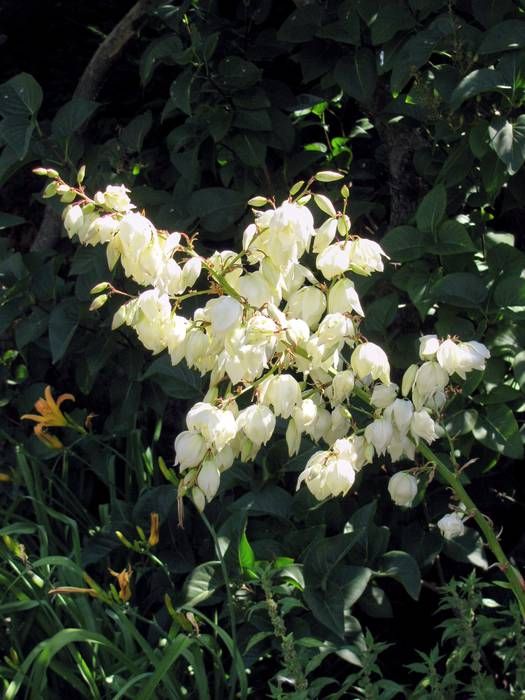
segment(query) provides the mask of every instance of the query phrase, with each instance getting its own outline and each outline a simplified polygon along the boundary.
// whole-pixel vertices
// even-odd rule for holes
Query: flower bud
[[[201,273],[202,267],[202,259],[199,257],[192,257],[185,263],[182,269],[182,282],[184,286],[190,288],[194,285]]]
[[[339,372],[333,379],[330,389],[330,399],[333,406],[334,405],[341,403],[347,399],[353,391],[355,382],[354,372],[348,370]]]
[[[447,514],[440,519],[437,524],[443,537],[448,540],[465,535],[465,528],[461,514],[454,512],[451,513]]]
[[[199,487],[193,487],[191,491],[191,497],[193,502],[195,506],[199,512],[203,512],[205,508],[206,502],[205,496]]]
[[[295,456],[299,452],[301,440],[301,433],[297,425],[295,420],[291,418],[288,424],[285,436],[288,448],[288,453],[290,457]]]
[[[402,380],[401,392],[403,397],[406,397],[411,392],[415,377],[418,370],[418,364],[411,364],[404,373]]]
[[[418,486],[417,479],[412,475],[405,471],[399,471],[390,478],[388,485],[388,491],[394,503],[399,506],[404,507],[411,507],[412,503],[418,492]]]
[[[216,462],[214,459],[207,459],[202,464],[197,479],[197,485],[204,494],[208,503],[213,499],[217,492],[220,484],[220,471]]]
[[[83,215],[82,208],[78,205],[73,205],[67,207],[64,211],[64,226],[69,237],[72,238],[77,235],[83,223]]]
[[[422,361],[434,359],[435,355],[439,348],[440,342],[437,335],[427,335],[420,337],[419,342],[420,343],[419,354]]]

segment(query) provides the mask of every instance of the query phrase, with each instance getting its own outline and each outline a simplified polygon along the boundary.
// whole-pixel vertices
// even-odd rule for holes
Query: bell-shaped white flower
[[[204,494],[208,503],[212,500],[218,491],[220,483],[220,471],[216,460],[212,459],[208,459],[203,462],[198,474],[197,481],[198,486]]]
[[[298,318],[304,320],[312,331],[316,328],[326,308],[326,299],[324,293],[318,288],[311,286],[306,286],[295,292],[290,296],[285,312],[289,318]]]
[[[343,278],[335,283],[331,288],[328,294],[328,313],[347,313],[354,311],[361,316],[365,315],[360,302],[359,298],[352,281],[347,278]]]
[[[380,347],[373,343],[368,342],[358,345],[352,353],[351,362],[351,366],[356,375],[362,380],[369,375],[374,380],[379,380],[386,385],[390,385],[390,366],[386,354]]]
[[[315,265],[321,272],[326,279],[330,280],[337,276],[341,275],[348,271],[350,267],[350,247],[344,242],[340,242],[328,246],[317,256]]]
[[[242,319],[243,308],[239,301],[230,296],[225,295],[208,301],[205,307],[205,312],[207,320],[211,323],[211,330],[214,335],[222,336],[230,331],[239,324]]]
[[[404,399],[396,399],[385,409],[384,416],[390,419],[400,434],[405,434],[408,432],[414,411],[414,407],[411,401]]]
[[[242,410],[237,417],[237,426],[238,430],[242,430],[254,445],[260,446],[267,443],[271,437],[275,428],[276,420],[275,416],[267,406],[255,404],[248,407]]]
[[[351,464],[348,460],[341,458],[329,451],[315,452],[307,463],[304,471],[299,475],[297,489],[304,482],[316,499],[321,501],[331,496],[345,495],[349,491],[355,480],[355,471]]]
[[[197,466],[202,462],[207,450],[207,445],[205,440],[200,433],[193,431],[183,431],[175,438],[175,465],[180,465],[180,472]]]
[[[366,426],[364,434],[365,438],[374,448],[378,456],[385,454],[393,435],[393,427],[391,421],[386,418],[379,418]]]
[[[404,471],[399,471],[390,478],[388,485],[388,491],[394,503],[399,506],[404,507],[411,507],[412,503],[418,492],[418,483],[416,478],[408,472]]]
[[[461,514],[457,512],[453,512],[447,514],[440,519],[437,523],[442,535],[445,539],[450,540],[465,534],[465,526],[463,522],[463,518]]]
[[[315,236],[313,246],[313,253],[321,253],[331,244],[337,233],[337,219],[331,218],[325,221],[314,233]]]
[[[379,244],[374,241],[366,239],[359,238],[353,240],[351,244],[350,254],[351,270],[358,274],[368,276],[375,271],[383,271],[384,267],[382,257],[388,257]]]
[[[437,352],[440,346],[440,341],[437,335],[425,335],[419,338],[420,345],[419,350],[419,355],[422,361],[434,359]]]
[[[416,440],[421,439],[428,443],[432,442],[438,437],[436,431],[436,424],[429,414],[426,411],[423,410],[414,412],[410,422],[410,432]]]
[[[197,402],[189,411],[186,417],[187,428],[191,431],[198,431],[205,439],[209,447],[213,446],[218,451],[222,450],[228,443],[234,439],[237,433],[237,427],[235,417],[231,411],[217,408],[206,402]]]
[[[262,404],[273,406],[275,414],[284,418],[289,418],[293,410],[301,401],[301,390],[299,385],[295,378],[288,374],[282,374],[280,375],[271,377],[260,385],[259,397]]]
[[[83,213],[81,205],[70,205],[63,211],[63,222],[69,238],[73,238],[79,231],[83,224]]]
[[[393,383],[388,384],[390,385],[378,384],[375,385],[370,399],[371,404],[377,408],[385,409],[388,406],[393,403],[397,396],[398,386]]]
[[[345,370],[337,373],[333,378],[331,385],[327,390],[327,394],[333,406],[344,402],[350,395],[354,389],[355,381],[354,373],[350,370]]]

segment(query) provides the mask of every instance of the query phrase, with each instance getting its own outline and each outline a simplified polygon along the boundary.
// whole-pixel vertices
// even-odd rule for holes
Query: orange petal
[[[70,393],[66,393],[59,396],[56,403],[58,407],[60,406],[63,401],[69,400],[74,402],[76,401],[75,397],[71,394]]]
[[[47,417],[41,415],[29,414],[25,414],[21,416],[21,420],[32,420],[38,423],[46,423],[47,421]]]

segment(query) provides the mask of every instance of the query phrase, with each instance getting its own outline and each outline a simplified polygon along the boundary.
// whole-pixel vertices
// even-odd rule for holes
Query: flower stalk
[[[499,567],[504,574],[517,601],[522,615],[525,620],[525,582],[521,574],[512,564],[504,552],[488,519],[478,508],[465,489],[457,475],[447,467],[445,463],[424,442],[420,442],[418,448],[421,454],[436,467],[438,473],[453,491],[457,499],[465,505],[468,514],[473,517],[483,534],[487,544],[498,562]]]

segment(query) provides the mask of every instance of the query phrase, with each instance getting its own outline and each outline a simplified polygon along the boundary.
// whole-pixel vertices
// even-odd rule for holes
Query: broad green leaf
[[[119,139],[124,145],[128,151],[135,153],[140,152],[143,146],[144,138],[151,129],[153,121],[152,113],[148,110],[146,113],[140,114],[130,121],[120,132]]]
[[[42,103],[43,95],[41,87],[31,75],[26,73],[21,73],[0,85],[0,115],[4,117],[32,117],[36,114]]]
[[[189,203],[189,208],[192,215],[201,219],[202,226],[212,233],[220,232],[235,222],[242,214],[245,208],[245,197],[240,193],[229,189],[217,187],[211,187],[195,191],[191,196]]]
[[[508,307],[525,306],[525,280],[516,274],[515,276],[505,277],[502,281],[498,283],[494,291],[494,303],[501,308]]]
[[[405,6],[394,3],[381,3],[378,10],[371,19],[370,27],[372,44],[377,45],[384,44],[394,37],[397,32],[410,30],[416,23],[415,17]]]
[[[149,82],[156,68],[165,61],[175,62],[177,57],[183,52],[183,46],[181,41],[178,36],[173,34],[149,42],[146,50],[141,58],[139,68],[141,81],[143,85]]]
[[[442,302],[455,306],[463,306],[473,308],[477,308],[487,297],[488,291],[483,281],[476,275],[472,273],[464,273],[460,272],[446,275],[433,285],[432,292],[435,301]]]
[[[195,76],[195,71],[192,65],[181,73],[171,85],[170,90],[170,95],[173,105],[188,115],[192,114],[190,97],[192,84]]]
[[[316,4],[309,4],[304,7],[300,7],[287,17],[277,32],[277,38],[280,42],[301,43],[310,41],[318,30],[320,26],[321,14],[320,7]]]
[[[503,117],[498,117],[493,120],[489,127],[490,146],[505,165],[509,175],[514,175],[520,168],[525,160],[525,115],[519,115],[514,122],[510,122]]]
[[[451,219],[442,223],[438,230],[436,243],[429,246],[428,250],[437,255],[452,255],[464,253],[471,253],[477,250],[469,235],[465,226],[456,220]]]
[[[72,98],[72,100],[60,108],[52,122],[52,131],[55,137],[61,141],[66,141],[82,127],[91,117],[100,103],[82,98]]]
[[[418,565],[414,558],[407,553],[402,551],[390,551],[383,556],[381,560],[379,573],[384,576],[388,576],[396,580],[401,583],[407,592],[414,600],[418,600],[421,587],[421,573]]]
[[[170,398],[194,400],[202,396],[202,379],[197,372],[188,368],[184,361],[175,366],[171,365],[171,360],[167,354],[163,354],[152,362],[140,378],[143,381],[149,378],[157,383]]]
[[[32,342],[38,339],[47,329],[49,316],[46,312],[38,308],[34,308],[30,315],[17,323],[15,329],[15,341],[18,349],[22,349]]]
[[[229,56],[221,61],[218,67],[218,72],[220,80],[226,88],[234,90],[245,89],[254,85],[259,81],[261,74],[260,69],[253,63],[237,56]]]
[[[439,225],[442,221],[445,215],[447,202],[446,188],[442,185],[437,185],[427,193],[419,205],[416,212],[416,222],[419,230],[425,232],[436,232]]]
[[[352,54],[339,59],[334,72],[335,78],[345,93],[362,103],[366,104],[370,102],[375,90],[377,78],[375,59],[374,54],[368,49],[358,49]]]
[[[233,122],[233,126],[242,129],[250,130],[255,132],[262,131],[272,131],[272,122],[268,110],[264,109],[239,109],[235,111]]]
[[[483,54],[495,53],[517,49],[525,47],[525,22],[513,19],[509,19],[492,26],[486,33],[478,49],[478,53]]]
[[[464,101],[485,92],[500,91],[509,91],[513,85],[509,85],[505,78],[498,70],[484,68],[475,70],[464,77],[454,90],[450,98],[450,105],[453,110],[457,110]]]
[[[232,510],[241,511],[254,516],[261,515],[273,515],[287,520],[291,517],[292,501],[292,496],[285,490],[275,485],[269,484],[258,490],[254,490],[245,494],[234,502],[230,507]]]
[[[428,242],[426,235],[414,227],[405,225],[393,228],[385,235],[381,242],[382,246],[394,262],[405,262],[418,259],[424,254]]]
[[[523,445],[521,439],[517,422],[511,410],[504,403],[488,406],[484,415],[480,413],[472,432],[475,438],[485,446],[493,451],[515,459],[519,459],[523,457]]]
[[[331,572],[343,558],[365,535],[365,529],[362,528],[353,532],[322,539],[312,543],[306,552],[304,558],[304,574],[306,583],[310,587],[320,587],[325,588],[330,578]]]
[[[461,536],[444,542],[444,552],[452,559],[456,561],[472,564],[484,570],[488,568],[488,564],[484,550],[484,543],[482,538],[478,532],[471,528],[465,528],[465,533]]]
[[[196,566],[187,577],[182,588],[182,594],[184,602],[188,606],[195,606],[202,602],[214,594],[215,590],[223,583],[218,572],[219,562],[208,562]]]
[[[325,590],[321,591],[312,587],[307,586],[303,593],[304,600],[310,608],[315,617],[323,624],[342,638],[345,632],[345,615],[363,594],[372,575],[372,571],[368,568],[360,566],[339,566],[330,577]]]
[[[14,215],[8,213],[0,212],[0,230],[16,226],[25,223],[25,219],[21,217]]]
[[[517,353],[513,359],[512,365],[513,371],[514,376],[520,387],[525,392],[525,350],[520,351],[522,352]]]
[[[80,307],[78,301],[74,298],[66,298],[57,305],[50,313],[48,331],[53,365],[64,356],[77,329],[80,317]]]

